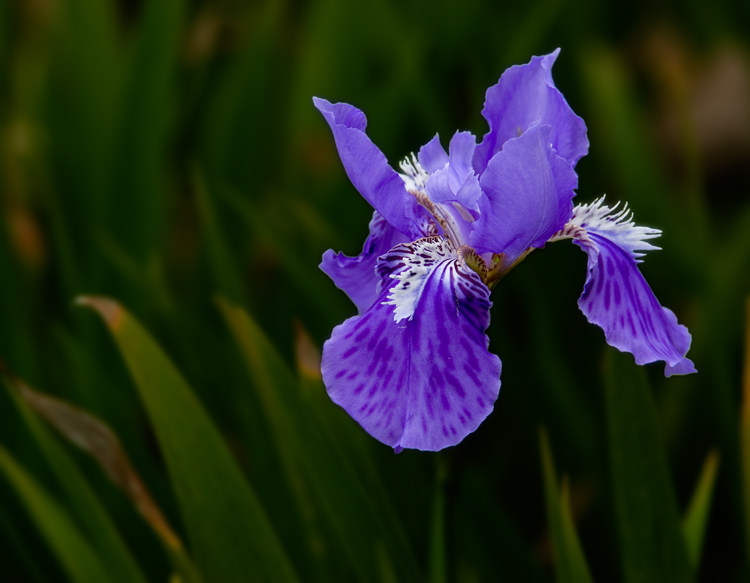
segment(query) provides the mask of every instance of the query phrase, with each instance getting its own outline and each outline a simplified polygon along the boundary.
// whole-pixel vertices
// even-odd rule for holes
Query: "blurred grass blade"
[[[311,304],[317,306],[329,304],[329,291],[325,279],[317,277],[320,273],[315,263],[304,262],[296,247],[289,243],[288,234],[284,231],[290,226],[279,224],[278,215],[269,211],[240,193],[230,188],[225,188],[218,192],[219,200],[223,203],[244,222],[251,233],[261,241],[271,246],[278,255],[281,263],[285,266],[284,274],[295,288],[305,290],[305,295]],[[324,282],[327,287],[321,287],[320,282]],[[285,214],[290,209],[285,209]]]
[[[333,432],[330,418],[322,414],[315,397],[324,392],[322,384],[317,384],[314,391],[302,391],[299,381],[246,311],[220,298],[216,301],[227,324],[238,343],[274,434],[274,438],[290,480],[304,480],[325,514],[340,545],[347,553],[351,567],[363,581],[380,581],[392,568],[401,580],[414,581],[423,579],[393,508],[376,472],[368,472],[368,453],[365,447],[353,454],[357,439],[346,431],[355,429],[350,425],[336,425]],[[391,561],[393,566],[384,563],[384,559]],[[332,406],[326,397],[326,407]],[[309,377],[304,382],[313,382]]]
[[[592,581],[591,575],[576,533],[569,505],[567,484],[558,492],[556,475],[550,447],[546,431],[540,429],[540,449],[544,486],[546,508],[554,555],[556,579],[559,583],[588,583]]]
[[[436,475],[432,514],[432,523],[430,540],[429,579],[430,583],[444,583],[448,581],[447,575],[445,519],[445,483],[448,469],[446,459],[438,454],[436,458]]]
[[[672,224],[660,219],[668,217],[667,200],[662,194],[668,191],[667,183],[653,150],[653,141],[646,137],[643,120],[634,97],[633,80],[621,57],[611,49],[600,45],[593,45],[579,55],[584,82],[587,90],[585,94],[588,98],[590,114],[587,119],[592,141],[594,138],[606,157],[607,170],[614,178],[622,197],[640,213],[658,218],[661,224]]]
[[[146,580],[105,510],[92,490],[68,454],[30,411],[35,408],[35,404],[43,409],[48,407],[45,402],[55,400],[34,391],[8,372],[4,367],[0,365],[0,373],[11,390],[10,394],[26,423],[31,434],[36,440],[48,462],[63,488],[63,494],[67,496],[66,506],[77,520],[79,526],[98,554],[112,571],[110,580],[124,583],[141,582]]]
[[[143,2],[140,21],[135,32],[132,57],[126,78],[118,127],[115,162],[111,177],[112,201],[116,206],[110,226],[116,240],[122,243],[142,263],[156,246],[166,214],[163,178],[162,174],[171,130],[176,118],[173,101],[186,9],[184,0],[160,0]],[[138,229],[130,228],[137,223]]]
[[[246,179],[242,189],[251,192],[257,190],[259,178],[267,176],[270,162],[277,151],[270,144],[274,144],[274,119],[256,112],[268,111],[278,104],[279,95],[274,92],[278,71],[273,63],[278,50],[279,33],[284,23],[285,4],[273,1],[256,3],[249,33],[237,57],[230,62],[224,74],[212,83],[206,110],[206,118],[201,129],[200,146],[207,176],[212,181],[221,176],[236,180],[241,177]]]
[[[182,543],[169,524],[138,474],[133,467],[118,438],[107,425],[95,417],[61,400],[33,390],[19,379],[8,375],[7,371],[2,371],[14,386],[25,403],[36,413],[53,427],[68,440],[94,458],[113,483],[125,493],[145,520],[172,552],[182,552]]]
[[[740,447],[742,478],[745,526],[746,559],[750,561],[750,296],[747,297],[746,304],[745,345],[743,379],[743,401],[740,428]]]
[[[76,267],[86,266],[91,269],[98,250],[85,242],[107,217],[112,198],[100,195],[105,191],[112,166],[116,119],[122,82],[123,56],[118,40],[118,11],[114,3],[97,0],[76,0],[59,3],[59,22],[55,29],[55,42],[51,52],[53,67],[51,74],[67,82],[42,85],[50,100],[50,142],[52,167],[62,172],[65,180],[49,180],[56,188],[48,194],[50,217],[56,240],[52,249],[61,265],[69,271],[66,283],[78,285]],[[70,265],[70,246],[77,265]],[[56,247],[61,243],[65,244],[62,250]]]
[[[295,331],[294,338],[294,344],[295,362],[298,373],[303,380],[308,381],[319,381],[322,379],[321,366],[321,351],[314,343],[308,332],[299,321],[295,321],[294,326]]]
[[[39,550],[28,542],[23,535],[16,520],[12,521],[8,514],[8,508],[0,505],[0,536],[4,536],[3,552],[6,557],[10,556],[16,561],[22,564],[24,569],[24,576],[28,583],[45,583],[48,579],[42,575],[42,569],[40,565]],[[7,574],[9,566],[6,559],[3,563],[3,572]],[[12,573],[14,567],[10,566]]]
[[[203,176],[195,167],[192,173],[192,183],[195,194],[198,212],[209,258],[209,263],[214,279],[214,284],[219,292],[227,296],[233,301],[239,301],[243,295],[243,287],[239,275],[240,271],[235,264],[230,247],[226,239],[210,194]]]
[[[277,371],[273,369],[268,357],[264,355],[260,344],[257,340],[259,331],[250,320],[246,312],[221,297],[217,301],[221,313],[239,345],[246,359],[246,363],[255,382],[266,417],[269,422],[284,471],[296,498],[302,514],[308,522],[309,529],[312,511],[309,488],[300,459],[303,455],[300,449],[304,447],[295,437],[298,430],[288,407],[289,397],[293,395],[295,380],[281,363]],[[284,387],[279,386],[285,380]]]
[[[671,484],[654,406],[644,370],[633,364],[632,356],[609,349],[607,353],[605,387],[611,471],[624,583],[675,582],[692,581],[691,570],[674,494]]]
[[[15,490],[58,558],[71,580],[77,583],[98,583],[111,580],[107,567],[78,530],[70,518],[36,483],[31,477],[4,449],[0,447],[0,469]]]
[[[694,569],[698,569],[706,526],[710,510],[715,480],[719,464],[719,456],[717,451],[713,450],[706,457],[700,476],[683,521],[683,527],[687,544],[688,554]]]
[[[574,564],[574,570],[572,570],[576,582],[591,582],[592,578],[582,549],[576,531],[573,517],[571,512],[570,493],[569,483],[566,477],[563,477],[560,489],[560,496],[559,500],[561,516],[562,532],[563,537],[566,542],[570,556]]]
[[[297,576],[260,502],[247,482],[213,423],[182,376],[161,349],[137,321],[116,302],[102,298],[82,297],[76,302],[94,309],[104,319],[134,379],[141,398],[148,412],[164,455],[201,574],[208,581],[297,581]]]

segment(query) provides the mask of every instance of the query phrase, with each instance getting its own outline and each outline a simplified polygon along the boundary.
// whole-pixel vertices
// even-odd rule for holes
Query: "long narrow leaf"
[[[154,501],[142,480],[131,464],[117,437],[108,426],[95,417],[61,400],[36,391],[11,374],[0,363],[0,372],[14,389],[11,393],[32,434],[37,440],[76,510],[76,516],[97,552],[112,571],[112,580],[127,583],[135,583],[146,580],[100,502],[67,453],[38,421],[35,416],[41,417],[69,441],[92,456],[114,484],[126,494],[137,510],[161,540],[177,572],[184,583],[198,583],[200,579],[181,542]]]
[[[21,535],[19,526],[16,522],[12,522],[9,516],[7,507],[0,506],[0,536],[4,537],[5,542],[3,551],[13,557],[15,561],[23,566],[23,574],[30,583],[44,583],[45,579],[40,565],[39,554],[36,548],[29,544]],[[4,563],[3,568],[6,573],[8,570],[8,564]],[[9,571],[14,572],[11,566]]]
[[[319,418],[315,399],[303,399],[298,379],[293,375],[258,327],[243,310],[220,298],[218,303],[224,317],[239,345],[255,383],[267,417],[271,421],[277,446],[289,464],[302,471],[301,475],[314,493],[342,547],[346,551],[351,566],[363,581],[380,581],[391,567],[384,560],[392,561],[398,574],[406,581],[421,580],[421,575],[387,498],[382,492],[377,474],[362,475],[363,468],[368,466],[365,453],[354,461],[340,434],[332,435],[330,426]]]
[[[675,498],[670,479],[655,410],[644,371],[633,365],[632,357],[609,350],[606,371],[605,387],[612,479],[623,576],[625,583],[675,582],[692,581],[691,570]]]
[[[567,487],[558,493],[557,480],[549,442],[545,430],[540,430],[540,451],[544,482],[545,499],[550,532],[554,553],[556,580],[560,583],[588,583],[592,581],[591,575],[578,539],[569,506]]]
[[[238,301],[242,296],[242,283],[238,275],[240,271],[235,264],[232,251],[224,235],[217,212],[203,176],[198,170],[194,168],[192,181],[203,234],[205,241],[215,285],[220,293],[224,294],[234,301]]]
[[[698,568],[709,513],[716,476],[719,464],[719,454],[715,451],[710,451],[706,458],[700,476],[683,521],[683,527],[687,544],[689,556],[694,568]]]
[[[185,19],[186,5],[185,0],[162,0],[144,3],[140,21],[134,36],[134,47],[124,89],[117,136],[115,164],[111,178],[112,200],[116,206],[111,228],[117,240],[122,242],[138,261],[144,261],[160,234],[161,221],[165,219],[165,198],[163,194],[162,172],[175,111],[171,98],[178,69],[182,27]]]
[[[33,406],[24,395],[32,400],[40,394],[33,391],[19,380],[3,372],[6,382],[14,388],[10,392],[14,402],[19,409],[32,435],[36,440],[60,483],[70,505],[69,510],[74,512],[80,526],[97,553],[113,572],[111,581],[134,582],[145,581],[145,578],[98,499],[68,454],[30,411]]]
[[[436,476],[432,515],[432,524],[430,540],[430,566],[429,579],[430,583],[446,583],[447,579],[445,512],[446,501],[445,496],[445,489],[446,475],[448,470],[445,458],[437,456],[436,463]]]
[[[105,321],[134,379],[141,398],[148,412],[164,455],[201,574],[208,581],[297,581],[297,576],[260,502],[247,482],[213,423],[182,376],[157,344],[135,319],[114,301],[98,298],[79,298],[78,303],[93,308]]]
[[[76,583],[99,583],[110,580],[107,569],[103,562],[73,523],[69,516],[60,508],[58,504],[43,491],[29,475],[4,449],[0,447],[0,469],[16,491],[71,579]]]
[[[750,559],[750,296],[746,302],[746,319],[743,385],[743,400],[740,429],[740,448],[742,476],[742,481],[745,525],[746,557]]]

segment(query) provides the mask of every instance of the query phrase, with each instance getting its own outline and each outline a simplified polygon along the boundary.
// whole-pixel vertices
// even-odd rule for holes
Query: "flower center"
[[[426,191],[426,186],[431,175],[422,168],[413,152],[410,157],[405,158],[400,164],[403,174],[399,174],[404,182],[407,191],[414,196],[419,204],[429,212],[443,231],[443,235],[450,241],[455,250],[467,244],[466,228],[474,219],[471,214],[458,202],[438,203],[432,201]]]
[[[403,174],[399,174],[403,181],[407,190],[417,201],[420,205],[428,211],[442,231],[442,236],[447,240],[461,262],[477,273],[485,284],[491,289],[530,253],[534,249],[530,248],[514,261],[510,261],[503,253],[487,254],[483,257],[467,244],[468,230],[475,217],[459,203],[454,201],[437,203],[430,199],[426,187],[431,175],[423,169],[413,153],[399,164]]]

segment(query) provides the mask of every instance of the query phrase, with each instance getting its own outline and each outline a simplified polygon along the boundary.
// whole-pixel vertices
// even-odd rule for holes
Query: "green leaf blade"
[[[300,389],[300,380],[292,373],[258,326],[245,311],[220,298],[218,305],[239,346],[258,391],[266,417],[271,423],[277,447],[287,467],[294,467],[297,473],[291,479],[304,480],[304,485],[328,522],[354,573],[363,581],[381,581],[389,578],[392,569],[398,576],[398,580],[419,581],[423,578],[401,526],[376,471],[371,468],[367,448],[359,448],[358,435],[351,435],[352,424],[332,426],[341,418],[327,415],[333,406],[326,396],[324,407],[314,398],[323,392],[322,384],[314,387],[318,394],[305,394]]]
[[[110,580],[107,568],[67,514],[59,506],[4,449],[0,448],[0,469],[16,491],[70,578],[74,583],[97,583]]]
[[[690,560],[694,568],[698,568],[705,534],[719,462],[718,452],[714,450],[707,455],[697,484],[683,521],[683,526]]]
[[[551,450],[546,432],[541,429],[540,434],[540,450],[544,484],[545,501],[551,537],[554,551],[556,579],[559,583],[592,583],[592,578],[576,533],[572,515],[570,511],[567,489],[565,485],[559,493]]]
[[[26,403],[20,398],[15,389],[10,389],[12,400],[18,408],[32,436],[37,442],[47,461],[62,487],[69,509],[78,520],[79,526],[91,542],[92,548],[112,570],[111,581],[139,583],[147,581],[139,567],[97,496],[85,479],[69,454],[32,412]]]
[[[199,569],[206,581],[297,581],[297,575],[260,502],[247,482],[214,425],[182,376],[161,349],[139,323],[114,301],[97,298],[79,298],[78,303],[95,309],[104,319],[134,379],[141,398],[150,417],[166,461]]]
[[[606,370],[605,387],[612,479],[623,576],[625,583],[672,582],[692,581],[692,573],[674,494],[669,476],[667,463],[654,405],[643,369],[634,366],[631,356],[609,350]]]
[[[746,559],[750,559],[750,296],[747,296],[746,303],[745,344],[743,379],[743,399],[740,423],[740,459],[745,530]]]

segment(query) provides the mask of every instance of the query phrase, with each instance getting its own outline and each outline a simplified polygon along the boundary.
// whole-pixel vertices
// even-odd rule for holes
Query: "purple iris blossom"
[[[576,163],[588,150],[585,123],[575,115],[552,80],[551,69],[560,50],[507,70],[487,93],[483,114],[491,128],[479,144],[469,132],[456,132],[446,153],[437,136],[401,164],[398,174],[365,133],[366,116],[351,105],[314,98],[314,103],[330,125],[340,157],[351,182],[375,210],[362,254],[352,258],[327,250],[320,266],[356,305],[360,314],[337,326],[323,348],[322,375],[330,397],[377,439],[399,451],[404,448],[435,451],[456,444],[475,429],[492,410],[500,388],[501,359],[488,351],[490,292],[497,282],[533,250],[560,239],[570,239],[588,254],[587,278],[578,304],[589,321],[602,327],[608,344],[633,354],[638,364],[664,360],[666,376],[695,372],[692,362],[685,357],[692,337],[671,311],[661,306],[636,266],[644,251],[656,248],[647,242],[661,232],[633,225],[629,211],[605,206],[603,198],[587,205],[572,206],[577,182]]]

